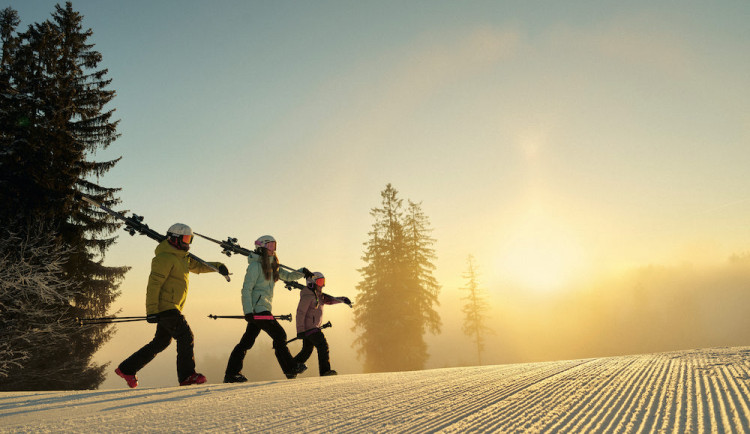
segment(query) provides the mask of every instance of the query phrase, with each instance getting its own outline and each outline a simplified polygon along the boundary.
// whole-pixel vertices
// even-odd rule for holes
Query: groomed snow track
[[[750,432],[750,346],[653,354],[529,364],[440,369],[427,371],[301,378],[296,380],[225,385],[218,384],[173,388],[74,392],[15,392],[0,394],[0,432],[82,431],[89,432],[119,432],[125,430],[167,431],[328,432],[461,432]]]

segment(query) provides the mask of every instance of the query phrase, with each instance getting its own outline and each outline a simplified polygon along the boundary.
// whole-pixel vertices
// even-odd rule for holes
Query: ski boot
[[[224,383],[240,383],[247,382],[248,380],[243,374],[239,373],[231,375],[228,374],[224,376]]]
[[[321,376],[332,376],[337,375],[337,372],[334,370],[329,370],[321,374]]]
[[[307,368],[306,364],[299,362],[297,365],[296,370],[297,374],[301,374],[307,370]]]
[[[126,380],[128,386],[131,388],[136,388],[138,385],[138,380],[136,375],[131,375],[125,374],[121,371],[119,367],[115,370],[116,374]]]
[[[207,380],[205,376],[199,373],[194,373],[189,376],[178,384],[181,386],[196,384],[201,384],[206,382]]]

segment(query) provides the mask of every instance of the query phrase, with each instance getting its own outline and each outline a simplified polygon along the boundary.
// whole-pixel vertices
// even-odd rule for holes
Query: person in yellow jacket
[[[195,372],[194,350],[194,336],[185,318],[181,313],[187,297],[189,278],[189,272],[200,273],[216,271],[225,276],[230,275],[225,264],[219,262],[201,263],[188,256],[188,251],[193,238],[193,232],[188,225],[177,223],[169,228],[166,239],[156,247],[148,281],[146,300],[147,322],[157,324],[155,335],[152,340],[121,363],[115,371],[117,375],[125,379],[129,387],[133,388],[138,385],[136,373],[154,358],[159,353],[168,347],[174,337],[177,343],[177,372],[180,385],[200,384],[206,381],[205,376]]]

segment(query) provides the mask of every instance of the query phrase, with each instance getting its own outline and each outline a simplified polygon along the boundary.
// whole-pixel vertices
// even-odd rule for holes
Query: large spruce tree
[[[18,14],[10,8],[3,10],[0,17],[0,34],[3,46],[0,79],[0,127],[0,200],[3,204],[0,223],[18,234],[33,235],[34,228],[44,227],[48,237],[64,247],[66,254],[59,273],[59,279],[76,285],[77,291],[68,291],[69,296],[34,300],[33,304],[58,313],[57,322],[68,325],[78,317],[104,315],[119,293],[118,286],[128,268],[105,266],[103,262],[105,250],[116,240],[111,234],[118,226],[102,213],[82,204],[76,194],[85,193],[106,204],[113,205],[119,202],[115,195],[119,189],[99,186],[98,179],[120,160],[93,161],[95,151],[107,148],[117,137],[117,121],[112,120],[113,109],[104,108],[115,96],[114,90],[108,90],[111,80],[106,78],[107,70],[97,67],[103,58],[88,41],[93,32],[82,27],[83,18],[68,1],[64,6],[57,5],[50,20],[33,24],[24,33],[17,33]],[[67,334],[44,345],[32,345],[21,349],[26,355],[25,360],[0,380],[0,390],[77,389],[97,388],[104,378],[104,367],[92,363],[93,354],[111,336],[111,331],[101,326],[66,328]],[[30,319],[19,313],[2,321],[21,323]]]
[[[417,370],[423,368],[428,357],[424,335],[426,331],[440,333],[440,318],[434,308],[438,303],[439,286],[432,275],[434,251],[431,247],[435,242],[429,235],[429,221],[421,210],[421,205],[410,201],[405,211],[403,201],[397,197],[398,192],[389,183],[381,193],[381,208],[372,208],[371,213],[375,220],[370,232],[363,258],[365,266],[359,270],[363,278],[357,287],[358,293],[355,305],[355,329],[360,331],[355,341],[359,355],[364,357],[364,364],[366,372]]]

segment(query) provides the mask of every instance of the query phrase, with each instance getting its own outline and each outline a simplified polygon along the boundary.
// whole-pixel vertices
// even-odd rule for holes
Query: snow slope
[[[205,384],[201,386],[65,392],[16,392],[0,394],[0,432],[120,432],[130,430],[170,431],[333,432],[469,432],[474,431],[651,432],[664,430],[671,432],[750,432],[750,347],[735,347],[653,354],[540,363],[441,369],[411,372],[300,378],[292,380],[237,384]]]

